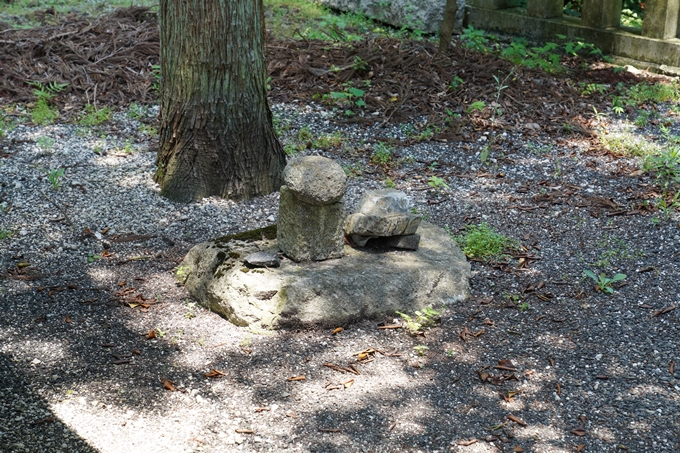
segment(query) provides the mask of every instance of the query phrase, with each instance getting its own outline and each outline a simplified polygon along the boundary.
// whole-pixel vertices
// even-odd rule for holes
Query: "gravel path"
[[[187,206],[164,200],[152,180],[155,152],[146,127],[122,114],[93,132],[74,125],[19,126],[4,139],[0,156],[0,229],[12,235],[0,242],[0,452],[221,452],[228,451],[321,452],[674,452],[680,451],[680,384],[674,363],[680,364],[679,340],[680,232],[677,213],[657,222],[640,205],[653,189],[651,177],[637,172],[637,161],[589,152],[590,141],[573,136],[552,140],[533,127],[504,132],[484,166],[479,156],[488,139],[456,143],[404,141],[403,128],[363,129],[357,126],[337,126],[321,107],[287,104],[273,107],[289,143],[305,125],[314,137],[339,131],[345,139],[336,146],[305,150],[337,159],[352,176],[347,200],[352,207],[364,190],[382,187],[387,177],[412,198],[413,206],[431,222],[458,231],[466,225],[485,222],[524,245],[523,254],[504,263],[473,263],[472,299],[444,311],[440,325],[415,338],[400,330],[377,330],[375,321],[346,326],[336,336],[327,331],[252,332],[232,325],[198,306],[174,278],[174,268],[191,246],[216,236],[264,226],[276,221],[278,194],[240,203],[210,198]],[[628,276],[610,296],[598,292],[581,277],[583,269]],[[394,144],[387,173],[369,161],[378,137]],[[357,364],[355,354],[370,347],[379,350],[369,363]],[[437,191],[426,184],[431,176],[442,177],[450,187]],[[334,370],[322,364],[354,365],[358,374]],[[50,183],[49,172],[62,168],[65,174]],[[421,357],[413,346],[429,347]]]

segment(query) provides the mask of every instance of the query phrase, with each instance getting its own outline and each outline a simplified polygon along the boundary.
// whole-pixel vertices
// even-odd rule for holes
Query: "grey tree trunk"
[[[161,116],[160,139],[155,180],[160,184],[162,195],[177,201],[187,202],[213,195],[231,199],[248,199],[273,192],[280,187],[285,160],[285,154],[273,130],[271,112],[267,102],[263,0],[160,0],[161,82]]]

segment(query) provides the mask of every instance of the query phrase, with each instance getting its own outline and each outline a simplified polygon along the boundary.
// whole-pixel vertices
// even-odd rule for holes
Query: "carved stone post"
[[[527,15],[533,17],[542,18],[563,17],[564,0],[527,0]]]
[[[680,0],[656,0],[651,2],[647,1],[645,4],[645,12],[642,27],[642,35],[647,37],[659,39],[668,39],[676,37],[678,30],[678,25],[680,6]]]
[[[582,25],[594,28],[604,29],[619,26],[622,6],[622,0],[584,0],[582,7],[582,17],[581,21]]]

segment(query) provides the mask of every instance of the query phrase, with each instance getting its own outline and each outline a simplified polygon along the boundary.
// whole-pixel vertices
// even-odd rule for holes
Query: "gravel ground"
[[[472,299],[443,311],[441,322],[424,336],[412,337],[403,330],[376,330],[376,321],[344,326],[343,332],[311,331],[254,332],[234,326],[199,306],[174,279],[174,268],[193,245],[216,236],[265,226],[276,221],[278,194],[240,203],[211,198],[185,206],[162,199],[153,179],[155,147],[142,123],[122,114],[93,132],[74,125],[19,126],[5,138],[0,152],[0,228],[12,234],[0,243],[0,452],[221,452],[226,451],[365,452],[680,452],[680,384],[674,363],[680,364],[678,304],[680,297],[680,232],[677,212],[657,222],[640,205],[653,189],[651,177],[637,171],[638,161],[593,152],[590,141],[578,136],[551,138],[532,125],[503,133],[484,166],[479,154],[492,137],[454,143],[406,141],[403,127],[365,128],[339,125],[320,107],[288,104],[272,108],[290,143],[306,125],[313,137],[340,131],[346,140],[334,147],[305,150],[337,159],[351,175],[348,204],[353,207],[362,191],[381,187],[387,177],[410,196],[415,209],[433,223],[458,231],[466,225],[485,222],[523,245],[523,255],[498,264],[473,261]],[[610,296],[601,293],[581,277],[583,269],[628,276]],[[369,162],[378,138],[392,144],[388,169]],[[355,354],[369,347],[379,350],[370,362],[357,364]],[[436,190],[426,184],[431,176],[442,177],[449,187]],[[334,370],[323,363],[354,366],[359,374]],[[48,172],[64,167],[64,175],[51,184]],[[421,345],[429,347],[421,357],[413,347]]]

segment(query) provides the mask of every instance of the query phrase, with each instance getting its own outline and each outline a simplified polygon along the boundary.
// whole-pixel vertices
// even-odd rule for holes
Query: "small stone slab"
[[[239,257],[260,251],[273,254],[279,250],[276,240],[265,239],[249,242],[216,240],[203,243],[192,248],[178,268],[177,275],[192,295],[203,305],[237,325],[258,328],[273,328],[309,326],[335,327],[366,319],[383,319],[395,316],[396,311],[412,314],[417,310],[461,302],[469,297],[470,266],[461,251],[445,230],[422,221],[419,229],[420,245],[417,251],[388,250],[383,252],[369,251],[346,246],[343,259],[298,263],[283,259],[279,268],[243,269]]]
[[[345,221],[344,230],[345,234],[375,237],[384,237],[415,234],[421,221],[421,217],[413,214],[398,214],[385,216],[367,215],[360,213],[356,213],[348,216]]]
[[[391,237],[387,239],[387,245],[391,247],[408,250],[417,250],[419,246],[420,240],[420,234],[409,234],[411,235],[395,236]]]
[[[245,257],[244,262],[249,265],[255,267],[280,267],[280,260],[277,254],[273,253],[263,252],[256,252]]]
[[[283,172],[284,183],[295,197],[308,204],[319,206],[331,204],[341,200],[347,189],[347,177],[341,166],[334,160],[320,156],[305,156],[291,161],[285,168]]]
[[[379,189],[365,192],[360,199],[357,206],[356,212],[372,216],[385,216],[397,214],[409,214],[409,204],[408,199],[405,193],[395,189]]]

